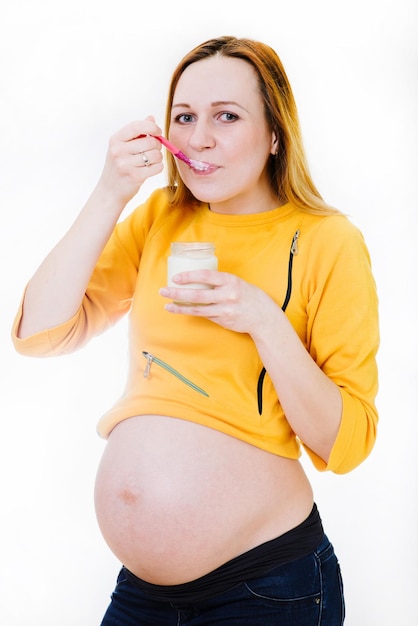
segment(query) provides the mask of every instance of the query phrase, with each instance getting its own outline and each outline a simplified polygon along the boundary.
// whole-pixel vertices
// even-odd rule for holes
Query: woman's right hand
[[[92,272],[102,251],[108,240],[122,211],[127,203],[137,192],[146,178],[161,172],[163,168],[162,145],[153,135],[160,135],[161,131],[152,116],[144,120],[132,122],[115,134],[110,140],[104,168],[98,183],[86,204],[68,231],[43,261],[29,282],[26,290],[24,311],[19,330],[19,336],[23,338],[40,331],[57,326],[70,319],[80,307]]]
[[[162,133],[161,129],[155,122],[154,117],[150,116],[144,120],[131,122],[116,133],[111,137],[103,171],[95,191],[105,194],[107,200],[107,204],[111,203],[122,208],[138,191],[145,180],[149,177],[160,173],[163,169],[163,160],[161,143],[153,137]]]

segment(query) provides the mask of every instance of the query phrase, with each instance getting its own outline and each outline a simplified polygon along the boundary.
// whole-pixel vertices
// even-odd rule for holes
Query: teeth
[[[197,170],[200,171],[206,171],[210,169],[211,169],[212,166],[209,164],[204,162],[191,160],[191,163],[192,167]]]

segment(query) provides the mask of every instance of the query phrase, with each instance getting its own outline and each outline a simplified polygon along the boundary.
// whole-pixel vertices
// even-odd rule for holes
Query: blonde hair
[[[166,130],[168,134],[171,120],[171,111],[175,89],[182,74],[188,66],[196,62],[216,55],[239,58],[251,64],[257,75],[260,93],[263,100],[266,120],[278,140],[277,155],[270,155],[267,165],[269,178],[273,191],[279,198],[292,203],[302,211],[322,215],[336,213],[337,210],[326,204],[313,182],[308,167],[303,144],[296,105],[290,84],[281,61],[275,51],[266,44],[246,38],[237,38],[230,35],[209,40],[194,48],[181,60],[173,74],[169,89],[166,113]],[[176,206],[186,203],[200,204],[180,178],[174,157],[170,154],[168,158],[168,180],[172,193],[171,203]]]

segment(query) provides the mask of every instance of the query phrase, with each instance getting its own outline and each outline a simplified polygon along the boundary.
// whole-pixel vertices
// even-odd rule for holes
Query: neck
[[[283,206],[287,201],[286,199],[282,199],[273,195],[267,197],[263,196],[263,197],[247,199],[238,197],[228,202],[222,202],[208,203],[209,209],[214,213],[235,215],[254,214],[270,211]]]

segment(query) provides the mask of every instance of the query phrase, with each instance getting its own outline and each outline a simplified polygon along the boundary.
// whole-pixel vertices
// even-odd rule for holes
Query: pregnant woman
[[[12,333],[17,351],[27,355],[52,356],[72,351],[129,314],[130,371],[123,396],[100,420],[97,431],[107,442],[97,475],[95,500],[98,522],[104,538],[122,565],[102,626],[248,625],[337,626],[344,622],[343,588],[338,560],[324,531],[311,486],[299,460],[303,449],[319,471],[350,472],[370,454],[376,435],[377,350],[379,341],[376,290],[366,246],[359,230],[339,211],[325,204],[308,172],[292,90],[277,54],[266,43],[222,36],[199,45],[183,58],[174,72],[169,90],[165,131],[183,159],[166,154],[168,186],[153,191],[147,200],[122,220],[121,213],[146,179],[163,172],[162,130],[152,117],[130,123],[111,138],[104,169],[95,189],[71,227],[28,282]],[[214,246],[219,268],[180,271],[167,282],[167,263],[172,243],[208,242]]]

